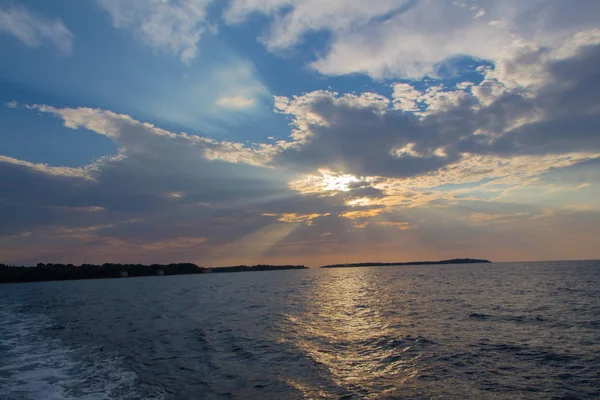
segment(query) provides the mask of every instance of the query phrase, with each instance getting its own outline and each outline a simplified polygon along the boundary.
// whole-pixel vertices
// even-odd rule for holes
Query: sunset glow
[[[205,265],[253,261],[318,264],[352,258],[386,260],[440,259],[465,256],[504,260],[600,258],[596,237],[600,236],[600,113],[597,65],[600,43],[596,2],[582,0],[570,9],[559,2],[415,1],[377,1],[372,5],[358,1],[297,2],[207,1],[88,1],[74,6],[65,0],[51,2],[10,2],[0,6],[0,47],[4,58],[0,68],[0,201],[2,262],[30,265],[39,262],[166,262],[173,258]]]

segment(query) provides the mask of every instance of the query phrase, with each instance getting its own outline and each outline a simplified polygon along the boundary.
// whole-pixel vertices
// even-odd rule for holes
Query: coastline
[[[318,268],[341,268],[364,267],[371,267],[375,266],[379,267],[392,266],[399,266],[422,265],[440,265],[463,264],[488,264],[493,262],[489,260],[481,259],[461,258],[463,259],[454,259],[435,261],[425,261],[403,262],[393,262],[389,263],[373,262],[360,263],[340,264],[325,265]]]
[[[242,265],[227,267],[217,267],[211,268],[201,267],[192,263],[141,265],[143,264],[118,264],[108,263],[100,265],[84,264],[77,266],[70,264],[39,264],[33,267],[0,265],[0,283],[21,283],[55,281],[98,279],[109,279],[156,276],[188,275],[197,274],[250,272],[299,269],[309,269],[303,265],[256,265],[252,266]]]

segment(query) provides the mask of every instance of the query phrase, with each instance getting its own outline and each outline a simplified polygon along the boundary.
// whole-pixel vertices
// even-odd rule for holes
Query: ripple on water
[[[0,304],[0,353],[0,398],[7,400],[18,399],[84,399],[88,400],[103,399],[164,399],[164,390],[141,385],[136,374],[123,368],[120,357],[102,353],[102,347],[88,348],[79,348],[67,345],[60,340],[47,337],[44,333],[50,331],[64,330],[64,326],[53,324],[46,316],[22,314]]]
[[[2,287],[0,325],[0,398],[98,398],[129,399],[144,398],[205,399],[505,399],[600,398],[600,264],[556,263],[550,264],[495,264],[491,266],[430,266],[297,271],[120,280],[66,282]]]

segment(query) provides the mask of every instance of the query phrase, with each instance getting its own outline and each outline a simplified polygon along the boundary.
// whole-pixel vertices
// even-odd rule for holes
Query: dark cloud
[[[432,108],[423,116],[389,108],[389,103],[383,107],[380,97],[373,99],[342,96],[323,92],[295,100],[283,111],[293,116],[297,125],[306,132],[306,143],[286,149],[277,156],[274,163],[310,170],[325,168],[363,176],[409,177],[437,170],[460,160],[464,153],[502,155],[500,156],[559,154],[574,152],[594,153],[600,150],[600,74],[596,67],[600,62],[600,44],[578,46],[570,57],[558,59],[550,49],[540,48],[525,49],[504,63],[501,71],[505,79],[520,79],[543,80],[528,90],[522,87],[506,88],[501,82],[486,80],[473,90],[473,94],[462,92],[439,92],[432,102]],[[491,85],[499,86],[502,92],[483,101],[477,94]],[[454,95],[449,101],[443,98]]]
[[[318,168],[326,167],[361,176],[411,176],[437,169],[447,164],[458,160],[458,154],[452,154],[446,157],[430,154],[443,142],[444,137],[453,136],[456,132],[441,131],[433,126],[422,123],[419,119],[411,114],[395,111],[386,111],[382,114],[378,104],[368,104],[363,105],[349,104],[339,101],[332,96],[322,96],[302,112],[316,114],[326,121],[327,125],[315,123],[307,125],[311,134],[306,144],[299,147],[284,150],[275,158],[274,163],[311,171]],[[410,143],[416,143],[415,151],[426,155],[422,156],[406,155],[399,157],[392,154],[393,149],[400,149]]]
[[[496,138],[487,149],[492,152],[503,154],[559,154],[573,151],[594,152],[600,150],[600,73],[596,67],[600,62],[600,44],[580,47],[573,57],[549,63],[544,67],[548,77],[546,83],[531,100],[523,96],[513,102],[522,109],[540,114],[543,119],[517,127]],[[514,119],[524,114],[514,113],[507,114]]]
[[[600,45],[589,44],[571,48],[570,56],[556,56],[554,49],[526,49],[490,73],[480,86],[466,91],[451,90],[428,93],[428,110],[420,115],[393,108],[391,100],[375,95],[338,95],[327,92],[312,93],[290,100],[280,111],[292,116],[298,131],[285,143],[252,147],[183,134],[174,134],[124,116],[100,110],[36,108],[62,118],[66,125],[75,129],[85,128],[111,138],[119,148],[119,156],[100,160],[80,169],[52,167],[0,157],[0,237],[31,234],[32,241],[52,238],[85,246],[88,255],[107,246],[121,246],[124,254],[136,245],[140,252],[164,250],[179,240],[186,246],[185,254],[207,253],[234,244],[259,233],[284,246],[261,253],[280,256],[285,248],[291,254],[301,254],[322,234],[330,252],[340,243],[370,242],[404,238],[414,229],[414,236],[444,251],[463,243],[480,243],[487,229],[488,239],[500,241],[506,230],[473,225],[472,213],[478,223],[498,224],[512,215],[542,226],[542,207],[510,209],[493,202],[476,204],[458,195],[452,199],[433,196],[428,191],[408,188],[392,202],[386,203],[391,194],[377,184],[386,178],[428,177],[472,156],[560,155],[573,152],[598,154],[600,144]],[[302,193],[290,189],[289,182],[304,173],[313,173],[320,168],[367,178],[347,181],[345,188]],[[423,203],[438,207],[442,211],[428,215],[414,209],[397,210],[412,198],[424,197]],[[589,175],[597,161],[587,161],[587,168],[571,167],[579,182],[585,183],[598,177]],[[347,205],[353,200],[365,198],[378,204]],[[529,84],[509,86],[509,77]],[[63,257],[68,254],[64,248],[55,250]],[[582,218],[577,223],[591,231]],[[469,173],[468,162],[462,173]],[[528,231],[520,225],[514,230]],[[331,179],[344,179],[338,174]]]
[[[173,134],[124,116],[98,110],[82,109],[69,109],[59,110],[39,107],[42,111],[51,112],[62,118],[69,127],[86,127],[109,137],[121,148],[118,156],[99,160],[84,168],[61,168],[29,163],[0,157],[0,211],[3,223],[0,229],[0,235],[12,235],[24,232],[41,232],[45,235],[66,236],[90,240],[90,235],[100,238],[111,238],[139,244],[185,237],[222,239],[226,237],[233,238],[261,226],[260,221],[244,225],[253,204],[290,196],[293,192],[288,188],[286,175],[273,169],[207,158],[207,150],[228,152],[227,144],[211,142],[199,137]],[[231,221],[229,225],[222,223],[225,217]]]

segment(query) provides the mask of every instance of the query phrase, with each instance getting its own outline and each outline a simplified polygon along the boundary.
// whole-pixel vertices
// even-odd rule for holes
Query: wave
[[[64,327],[55,324],[48,317],[41,315],[34,315],[17,312],[11,307],[0,305],[0,398],[8,400],[17,399],[47,400],[52,399],[82,399],[86,400],[105,399],[124,400],[143,399],[163,399],[166,395],[157,388],[146,387],[140,383],[136,374],[123,367],[121,358],[102,351],[102,348],[86,348],[67,345],[62,341],[45,334],[53,330],[60,330]]]

